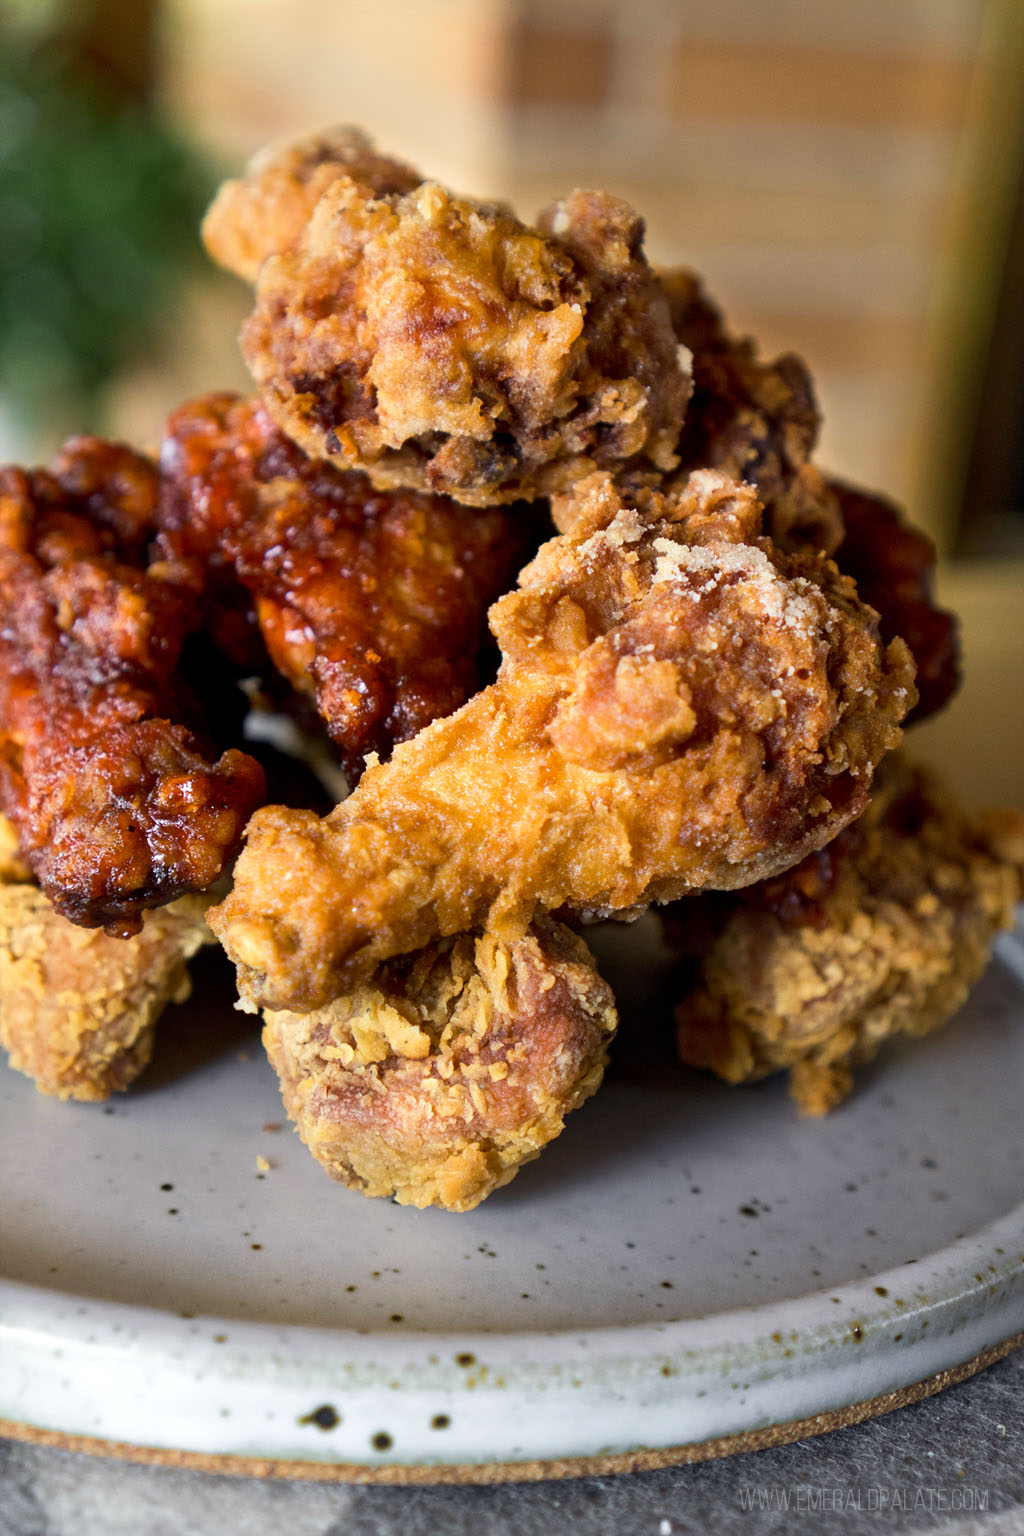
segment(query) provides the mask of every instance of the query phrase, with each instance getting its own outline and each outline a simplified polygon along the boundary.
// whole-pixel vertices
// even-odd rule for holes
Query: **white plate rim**
[[[1009,1214],[933,1255],[845,1285],[769,1305],[663,1323],[539,1333],[372,1332],[256,1323],[204,1316],[185,1318],[145,1307],[67,1296],[55,1313],[54,1292],[17,1282],[0,1282],[0,1419],[66,1435],[143,1445],[186,1453],[386,1467],[591,1458],[693,1444],[825,1414],[890,1393],[962,1364],[1024,1329],[1024,1203]],[[326,1407],[338,1414],[338,1424],[322,1427],[311,1416]]]

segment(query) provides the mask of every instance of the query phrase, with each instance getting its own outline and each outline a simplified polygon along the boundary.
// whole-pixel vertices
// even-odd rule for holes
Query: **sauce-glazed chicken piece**
[[[0,475],[0,808],[15,824],[22,856],[58,912],[83,926],[104,926],[114,935],[138,932],[143,910],[210,887],[236,852],[248,816],[266,795],[263,772],[248,755],[232,748],[215,759],[190,723],[197,707],[177,675],[182,646],[199,622],[193,596],[171,564],[146,558],[158,493],[155,467],[134,451],[93,437],[69,441],[49,471],[4,470]]]
[[[214,607],[226,573],[248,592],[271,661],[299,693],[311,697],[337,748],[350,783],[358,780],[370,752],[383,755],[438,717],[452,713],[483,683],[490,660],[486,609],[513,584],[519,569],[536,547],[540,517],[528,508],[496,509],[471,513],[446,498],[415,492],[376,492],[365,476],[310,459],[278,429],[259,402],[222,392],[183,405],[169,420],[159,462],[163,479],[160,518],[165,545],[177,561],[193,561],[199,583],[215,582]]]

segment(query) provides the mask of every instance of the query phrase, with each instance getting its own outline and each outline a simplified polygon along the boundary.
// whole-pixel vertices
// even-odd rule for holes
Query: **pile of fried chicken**
[[[72,439],[47,470],[0,472],[0,1042],[45,1093],[95,1100],[127,1085],[147,1063],[160,1010],[188,993],[187,961],[216,936],[237,968],[240,1007],[264,1015],[263,1037],[291,1118],[328,1174],[363,1193],[462,1212],[511,1179],[599,1085],[618,1016],[579,928],[659,907],[680,983],[675,1025],[681,1059],[739,1083],[785,1068],[801,1109],[821,1114],[851,1089],[851,1070],[895,1033],[922,1034],[952,1015],[1022,894],[1024,823],[1008,814],[972,818],[897,749],[904,725],[942,709],[958,683],[956,623],[932,602],[932,547],[889,503],[830,479],[812,460],[820,423],[809,373],[794,355],[768,362],[731,334],[691,273],[654,271],[643,256],[643,221],[618,197],[578,190],[525,226],[505,206],[457,197],[345,128],[264,153],[219,193],[203,225],[208,252],[256,290],[241,344],[257,390],[249,399],[215,392],[174,411],[155,454],[94,438]],[[255,721],[269,714],[343,768],[351,792],[333,808],[304,762],[265,746]]]

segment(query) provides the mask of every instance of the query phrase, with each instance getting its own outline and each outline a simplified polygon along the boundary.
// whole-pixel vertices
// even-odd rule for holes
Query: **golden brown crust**
[[[493,934],[461,935],[381,967],[369,982],[313,1013],[268,1012],[263,1040],[281,1083],[286,1108],[313,1154],[332,1177],[366,1195],[394,1197],[398,1203],[466,1212],[507,1182],[563,1129],[565,1116],[598,1088],[617,1021],[611,991],[597,974],[587,946],[562,925],[544,919],[520,938],[505,942]]]
[[[537,229],[524,226],[503,206],[464,199],[399,167],[389,178],[367,144],[349,155],[346,142],[341,160],[311,163],[300,147],[293,165],[280,155],[222,196],[210,214],[207,234],[220,258],[250,274],[263,251],[273,251],[258,266],[256,309],[243,330],[243,352],[275,420],[311,455],[367,471],[379,486],[433,490],[480,506],[546,495],[592,469],[642,461],[662,471],[672,468],[689,387],[663,290],[642,256],[643,223],[629,206],[601,192],[576,192],[543,214]],[[295,225],[309,214],[299,239]]]
[[[959,684],[958,632],[955,618],[937,607],[933,598],[935,551],[927,537],[886,500],[824,476],[813,460],[821,423],[812,381],[804,362],[791,353],[764,362],[751,339],[731,336],[717,307],[706,296],[698,279],[685,269],[662,274],[677,335],[692,353],[693,390],[679,444],[682,470],[711,467],[753,484],[765,506],[765,530],[780,547],[796,552],[825,550],[856,583],[862,600],[878,610],[883,639],[903,638],[915,659],[919,699],[908,721],[926,718],[944,706]]]
[[[760,358],[753,340],[731,336],[717,307],[709,300],[696,276],[687,270],[677,270],[661,274],[677,336],[692,354],[693,391],[679,444],[682,470],[710,467],[755,485],[765,508],[765,532],[785,550],[821,552],[834,556],[843,536],[843,522],[836,491],[812,460],[821,422],[810,373],[802,360],[791,352],[769,361]]]
[[[897,756],[883,764],[869,809],[831,845],[776,879],[733,897],[683,903],[666,914],[668,931],[679,946],[697,948],[697,969],[677,1012],[679,1054],[685,1062],[710,1068],[730,1082],[749,1081],[788,1068],[791,1093],[804,1113],[823,1114],[851,1091],[853,1066],[868,1060],[894,1034],[923,1035],[952,1017],[987,963],[996,932],[1011,925],[1024,874],[1024,821],[1010,813],[971,820],[926,772]]]
[[[315,1008],[368,976],[382,959],[477,926],[518,933],[538,913],[568,907],[591,915],[630,911],[701,888],[734,888],[779,871],[826,842],[864,808],[876,762],[899,740],[899,722],[913,701],[912,668],[905,647],[880,645],[874,616],[829,563],[785,556],[753,536],[758,506],[751,489],[706,471],[675,495],[624,507],[597,533],[550,540],[491,614],[504,657],[497,683],[369,769],[354,794],[325,819],[268,806],[254,816],[231,894],[210,919],[238,968],[242,995],[270,1007]],[[588,489],[597,497],[616,494],[605,476]]]
[[[113,939],[100,931],[78,928],[57,915],[40,889],[32,884],[4,884],[0,886],[0,1044],[9,1054],[9,1065],[33,1078],[40,1091],[66,1099],[97,1102],[128,1086],[150,1061],[155,1023],[168,1002],[182,1002],[191,992],[186,963],[201,946],[213,940],[203,917],[209,898],[190,896],[145,915],[141,931],[131,939]]]
[[[271,255],[296,248],[321,194],[341,176],[350,176],[378,196],[412,191],[422,180],[417,173],[400,162],[376,152],[366,134],[356,127],[337,125],[294,142],[268,145],[251,158],[243,178],[228,180],[221,186],[202,223],[202,238],[207,251],[217,263],[249,282],[255,283],[264,260]]]

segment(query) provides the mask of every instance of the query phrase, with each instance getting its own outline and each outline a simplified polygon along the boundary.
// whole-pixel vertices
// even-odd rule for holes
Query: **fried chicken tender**
[[[511,1178],[563,1129],[565,1117],[599,1087],[617,1020],[612,993],[596,972],[588,947],[562,924],[542,918],[521,937],[506,941],[492,933],[462,934],[382,965],[369,981],[312,1013],[270,1012],[265,1016],[264,1043],[281,1083],[285,1106],[314,1156],[333,1178],[369,1196],[392,1196],[401,1204],[466,1212]]]
[[[365,476],[310,459],[278,429],[259,402],[221,392],[187,403],[170,417],[161,452],[163,538],[176,559],[195,559],[202,580],[226,568],[246,588],[271,660],[297,690],[312,697],[337,747],[350,782],[358,780],[369,752],[385,755],[434,719],[453,712],[482,684],[487,606],[512,585],[519,568],[536,547],[538,518],[521,510],[495,509],[472,514],[445,498],[413,492],[376,492]]]
[[[230,896],[209,917],[238,970],[242,998],[276,1008],[315,1009],[366,978],[381,961],[476,926],[514,937],[539,913],[568,907],[589,916],[630,913],[704,887],[733,888],[776,873],[828,841],[865,807],[875,764],[899,740],[899,723],[914,699],[912,664],[903,642],[879,643],[875,616],[828,562],[783,554],[757,536],[761,511],[752,488],[702,471],[671,499],[651,492],[636,506],[622,505],[597,533],[551,539],[490,614],[504,657],[496,683],[368,770],[355,792],[325,820],[269,806],[253,817]],[[598,475],[580,492],[595,500],[618,500],[609,477]]]
[[[9,1053],[9,1065],[33,1078],[42,1093],[94,1102],[128,1086],[150,1061],[155,1022],[168,1003],[184,1001],[191,992],[186,963],[202,946],[214,942],[204,916],[208,900],[197,896],[183,897],[170,906],[146,914],[142,931],[127,942],[75,927],[57,914],[18,858],[15,829],[8,819],[0,816],[0,1046]]]
[[[984,969],[997,931],[1012,926],[1015,905],[1024,890],[1024,821],[1010,812],[973,819],[927,773],[897,755],[883,763],[870,805],[864,815],[826,847],[782,875],[730,897],[701,897],[668,910],[665,920],[670,942],[694,954],[696,971],[676,1012],[680,1058],[737,1084],[788,1069],[791,1094],[803,1113],[821,1116],[851,1092],[854,1067],[869,1060],[894,1035],[924,1035],[952,1017]]]
[[[671,469],[690,385],[663,292],[642,253],[643,222],[627,204],[603,193],[578,191],[541,214],[537,229],[521,224],[505,206],[462,198],[375,153],[362,137],[340,131],[255,163],[243,182],[228,185],[207,216],[206,235],[211,255],[245,276],[257,269],[255,310],[243,329],[242,352],[275,420],[309,455],[366,471],[378,486],[431,490],[475,506],[536,498],[566,487],[590,470],[636,463]]]
[[[193,599],[168,565],[144,560],[157,496],[156,468],[132,450],[91,437],[69,441],[49,472],[0,471],[0,807],[15,823],[22,855],[58,912],[73,921],[124,936],[140,930],[140,910],[210,886],[233,856],[250,813],[265,795],[263,772],[246,754],[232,750],[209,762],[199,737],[181,720],[190,706],[176,675],[183,642],[196,623]]]

